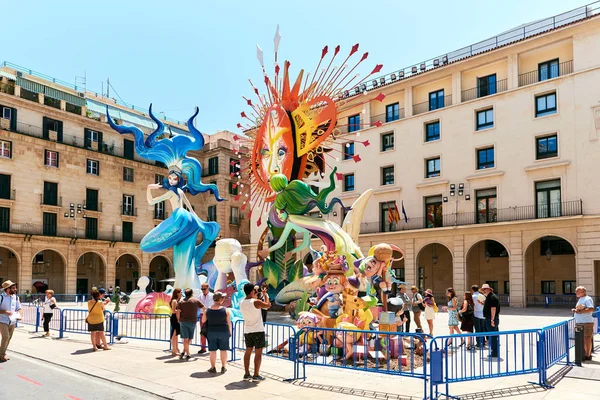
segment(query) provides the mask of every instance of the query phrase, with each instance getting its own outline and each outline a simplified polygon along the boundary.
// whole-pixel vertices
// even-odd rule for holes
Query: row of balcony
[[[72,227],[58,226],[50,224],[18,223],[11,223],[6,233],[60,237],[74,239],[81,239],[100,240],[114,242],[128,242],[139,243],[144,235],[123,233],[121,227],[114,226],[109,230],[87,229],[84,227]]]
[[[583,215],[583,208],[581,200],[572,201],[542,205],[516,206],[503,209],[490,209],[479,212],[464,212],[443,214],[439,214],[426,217],[409,218],[407,222],[403,220],[396,222],[390,222],[386,213],[383,221],[365,222],[361,223],[360,234],[366,234],[415,230],[422,229],[495,223],[542,219],[547,218],[555,218],[577,216]]]

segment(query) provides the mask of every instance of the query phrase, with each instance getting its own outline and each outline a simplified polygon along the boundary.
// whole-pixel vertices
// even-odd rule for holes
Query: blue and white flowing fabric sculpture
[[[150,105],[149,113],[158,128],[145,139],[142,131],[136,127],[116,125],[110,116],[107,106],[108,121],[111,127],[121,134],[133,134],[135,141],[135,150],[139,156],[149,160],[158,161],[168,166],[169,172],[161,184],[149,184],[147,190],[147,202],[152,205],[168,200],[173,208],[172,214],[146,235],[142,240],[140,246],[144,252],[159,252],[173,247],[173,262],[175,273],[175,287],[196,289],[201,286],[196,272],[195,264],[199,264],[203,255],[219,234],[220,226],[215,222],[204,222],[196,215],[184,192],[194,195],[209,191],[219,201],[223,200],[219,195],[217,186],[213,184],[205,184],[201,183],[202,169],[199,161],[185,154],[189,151],[202,149],[205,142],[202,134],[195,128],[193,121],[198,113],[198,107],[188,122],[189,134],[167,134],[163,137],[165,125],[154,116]],[[163,194],[157,197],[152,197],[152,190],[163,189]],[[202,232],[202,242],[196,246],[197,235]]]

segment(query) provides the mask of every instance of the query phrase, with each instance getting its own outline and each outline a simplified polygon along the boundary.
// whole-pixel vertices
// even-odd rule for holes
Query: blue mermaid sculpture
[[[201,150],[205,142],[202,134],[195,128],[193,121],[198,113],[198,108],[188,121],[189,135],[172,133],[170,138],[160,138],[164,131],[164,124],[154,116],[151,104],[148,112],[157,125],[157,129],[145,139],[142,131],[136,127],[116,125],[111,118],[107,107],[107,118],[111,127],[121,134],[133,134],[135,141],[135,148],[138,155],[148,160],[159,161],[168,166],[168,175],[161,184],[150,184],[147,188],[147,202],[152,205],[168,200],[173,210],[171,216],[153,229],[141,240],[140,247],[145,252],[159,252],[173,247],[173,262],[175,273],[174,287],[196,289],[200,287],[195,265],[199,264],[203,255],[219,234],[220,226],[215,222],[204,222],[197,216],[185,195],[186,191],[192,195],[209,191],[219,201],[223,200],[219,195],[217,186],[213,184],[205,184],[201,182],[202,168],[199,161],[185,154],[191,150]],[[164,193],[157,197],[153,197],[152,190],[166,189]],[[202,232],[202,242],[196,246],[197,235]]]

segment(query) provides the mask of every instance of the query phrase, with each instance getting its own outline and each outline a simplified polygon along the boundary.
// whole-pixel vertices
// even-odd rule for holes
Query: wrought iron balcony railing
[[[48,236],[83,239],[87,239],[109,241],[121,241],[122,234],[120,230],[115,227],[111,230],[88,230],[83,226],[75,227],[61,226],[60,224],[53,229],[49,229],[49,226],[44,227],[44,224],[24,223],[11,223],[8,232],[9,233],[31,235]],[[133,234],[133,242],[140,242],[143,236]]]
[[[420,103],[413,105],[413,114],[416,115],[435,110],[444,108],[452,105],[452,94],[444,96],[443,101],[428,101]]]
[[[551,79],[565,75],[573,73],[573,61],[569,60],[558,64],[550,64],[544,74],[540,69],[520,74],[518,78],[519,82],[519,87],[528,85],[536,83],[542,81]]]
[[[401,119],[405,118],[405,110],[402,108],[395,112],[379,114],[377,115],[371,116],[371,125],[375,125],[379,122],[383,124],[384,123],[392,122]]]
[[[507,79],[503,79],[492,83],[482,85],[478,85],[477,87],[461,91],[461,101],[463,102],[487,96],[506,91],[507,89]]]

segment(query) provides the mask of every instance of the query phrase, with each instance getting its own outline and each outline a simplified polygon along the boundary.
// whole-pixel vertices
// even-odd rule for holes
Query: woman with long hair
[[[458,317],[458,306],[457,308],[458,300],[455,290],[452,288],[447,288],[446,295],[448,299],[447,307],[446,307],[448,314],[448,321],[449,333],[450,335],[455,334],[460,334],[459,324]]]
[[[144,252],[159,252],[173,247],[173,263],[175,270],[175,287],[199,288],[200,284],[196,271],[194,260],[198,263],[206,251],[218,236],[221,227],[215,222],[204,222],[197,215],[184,193],[195,194],[209,192],[219,201],[224,200],[219,197],[218,187],[213,184],[205,184],[201,183],[202,169],[201,164],[197,159],[187,156],[188,151],[201,150],[205,142],[203,136],[194,126],[194,119],[198,113],[198,108],[188,122],[189,135],[185,134],[172,133],[170,137],[163,137],[165,125],[154,116],[150,105],[149,114],[157,125],[157,129],[146,138],[141,130],[133,126],[119,126],[114,123],[107,109],[108,122],[112,128],[121,134],[133,134],[135,141],[135,147],[137,154],[144,158],[161,162],[168,166],[169,173],[162,183],[150,184],[147,188],[147,201],[151,206],[168,200],[173,211],[169,218],[150,231],[143,239],[139,245]],[[165,189],[163,194],[157,197],[152,197],[152,190]],[[201,244],[196,245],[196,239],[199,233],[203,234]]]
[[[473,298],[471,292],[464,292],[464,300],[462,306],[460,310],[461,319],[461,323],[460,330],[464,333],[473,333],[474,327],[474,303]],[[469,337],[467,341],[467,350],[476,349],[472,344],[472,337]]]
[[[105,350],[111,350],[107,343],[105,335],[105,317],[104,319],[105,305],[111,300],[107,299],[101,301],[101,295],[99,291],[94,288],[91,293],[91,298],[88,302],[88,315],[86,319],[88,326],[88,330],[90,333],[93,346],[93,351],[97,351],[100,346]]]
[[[43,327],[45,332],[44,336],[48,337],[50,336],[49,325],[51,320],[53,316],[53,310],[57,307],[56,300],[54,297],[54,291],[49,289],[45,291],[46,298],[43,304]]]
[[[171,334],[170,338],[171,344],[171,354],[174,356],[178,356],[180,353],[178,346],[180,331],[180,326],[178,314],[177,306],[182,296],[182,290],[179,288],[175,288],[173,291],[171,300],[170,304],[171,310],[170,322],[171,326]]]
[[[436,303],[431,289],[428,289],[424,292],[423,303],[425,307],[424,315],[429,327],[429,334],[433,336],[434,327],[435,311]]]

